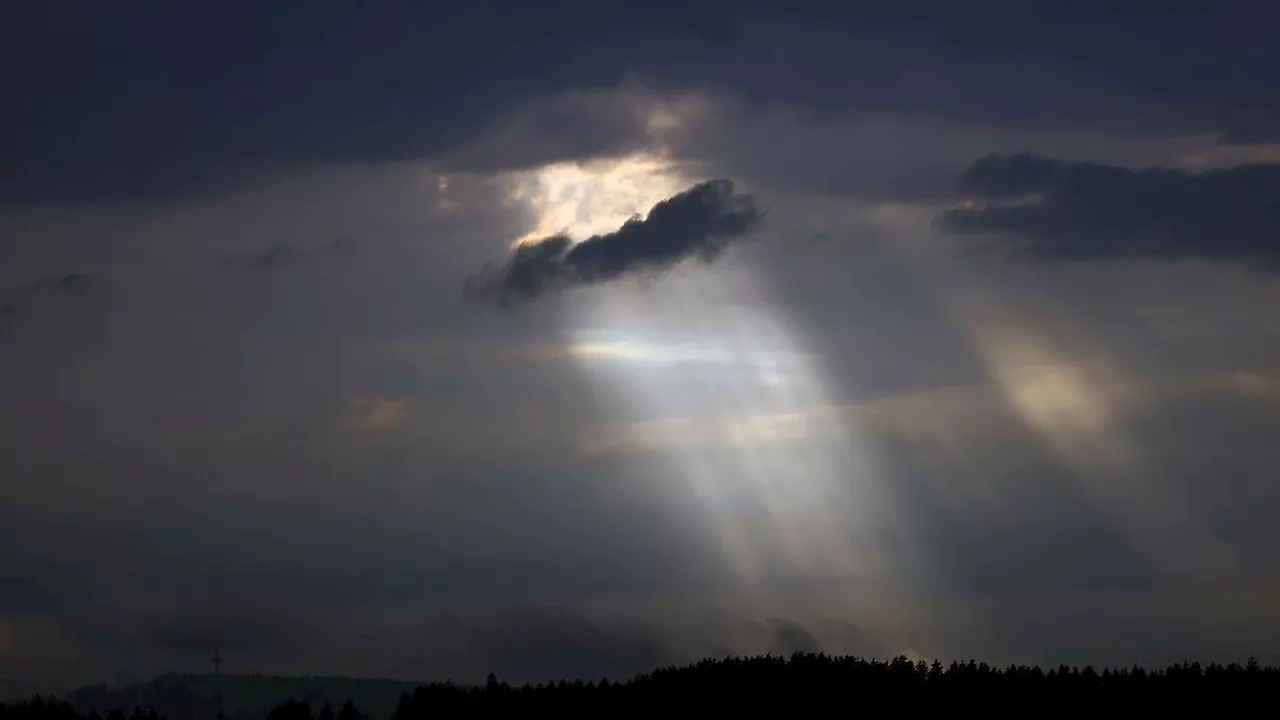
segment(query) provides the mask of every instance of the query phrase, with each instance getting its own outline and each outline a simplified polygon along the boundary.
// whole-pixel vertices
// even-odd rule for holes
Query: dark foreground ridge
[[[1280,701],[1280,668],[1259,665],[1180,663],[1161,670],[1060,667],[1047,670],[1025,666],[994,667],[971,660],[966,663],[914,662],[903,656],[890,661],[799,653],[788,658],[772,656],[707,660],[686,666],[659,669],[624,682],[574,680],[514,687],[490,675],[485,686],[463,686],[450,682],[425,684],[402,694],[390,714],[376,717],[351,703],[314,705],[301,698],[288,699],[265,713],[267,720],[414,720],[442,717],[504,716],[537,711],[672,715],[806,712],[850,716],[976,710],[984,716],[1063,716],[1084,713],[1138,713],[1144,717],[1201,715],[1218,718],[1228,713],[1274,714]],[[0,720],[103,720],[97,708],[79,711],[68,701],[37,698],[0,706]],[[108,711],[104,720],[158,720],[165,716],[155,710],[138,707]],[[235,716],[204,706],[193,712],[169,714],[167,720],[203,720]]]
[[[84,716],[94,711],[103,716],[117,708],[129,713],[134,708],[153,710],[160,716],[175,720],[210,720],[222,712],[228,720],[265,720],[271,710],[287,700],[304,701],[317,711],[327,703],[336,708],[349,701],[366,713],[380,720],[390,717],[401,694],[412,691],[422,683],[414,681],[326,676],[282,676],[263,674],[167,674],[148,682],[115,687],[91,685],[69,692],[65,698],[76,712]]]

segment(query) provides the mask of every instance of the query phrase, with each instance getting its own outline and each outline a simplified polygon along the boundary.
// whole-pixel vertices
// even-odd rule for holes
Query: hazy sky
[[[1280,659],[1280,108],[1280,16],[1270,2],[895,2],[873,11],[838,2],[501,2],[433,3],[41,1],[0,12],[0,696],[206,668],[216,647],[226,670],[458,679],[622,675],[706,655],[807,650],[1057,664]]]

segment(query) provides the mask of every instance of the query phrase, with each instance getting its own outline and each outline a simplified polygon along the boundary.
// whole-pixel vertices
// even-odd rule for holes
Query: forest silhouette
[[[278,704],[258,720],[419,720],[428,718],[491,716],[533,712],[648,713],[663,714],[827,712],[854,714],[949,712],[970,708],[986,715],[1057,716],[1084,713],[1138,713],[1145,717],[1274,712],[1280,693],[1280,669],[1250,660],[1245,664],[1176,663],[1163,669],[1074,667],[992,666],[972,660],[947,664],[899,657],[888,661],[797,652],[789,657],[767,656],[705,660],[686,666],[661,668],[626,681],[574,680],[512,686],[491,674],[484,685],[475,686],[444,682],[424,684],[402,694],[389,717],[362,712],[352,701],[315,707],[298,697]],[[77,707],[70,699],[39,698],[0,705],[0,720],[104,720],[98,708]],[[215,704],[205,702],[163,712],[153,708],[114,708],[105,713],[105,720],[230,720]]]

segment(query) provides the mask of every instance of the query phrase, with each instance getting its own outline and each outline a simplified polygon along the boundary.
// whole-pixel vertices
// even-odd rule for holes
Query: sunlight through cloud
[[[564,233],[576,241],[615,230],[632,217],[645,215],[652,206],[684,189],[688,184],[677,171],[673,163],[656,154],[639,153],[627,157],[597,160],[583,163],[569,162],[550,165],[531,172],[520,173],[511,178],[513,187],[507,201],[527,207],[536,220],[534,228],[515,240],[513,246]]]
[[[605,395],[620,400],[634,418],[625,431],[603,441],[607,452],[625,447],[653,453],[703,509],[709,531],[743,584],[741,591],[764,607],[773,588],[766,578],[779,576],[847,581],[877,565],[883,549],[867,546],[875,488],[870,454],[858,446],[852,423],[832,422],[824,372],[817,358],[802,348],[790,323],[769,301],[750,269],[729,263],[710,270],[700,267],[668,272],[651,287],[617,284],[592,291],[591,303],[571,309],[566,349]],[[517,244],[563,233],[576,242],[609,231],[694,183],[657,155],[641,154],[613,160],[549,166],[515,179],[510,199],[529,208],[534,226]],[[881,588],[880,612],[892,614],[888,588]]]

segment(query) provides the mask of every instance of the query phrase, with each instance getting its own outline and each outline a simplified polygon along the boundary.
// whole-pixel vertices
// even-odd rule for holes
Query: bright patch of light
[[[755,368],[758,376],[776,381],[786,373],[796,371],[807,358],[795,352],[772,352],[754,356],[744,357],[725,347],[722,340],[714,336],[700,335],[679,339],[649,336],[642,339],[594,340],[586,339],[569,345],[569,353],[575,357],[620,360],[635,362],[731,366],[737,368]],[[575,337],[591,338],[602,333],[578,332]]]
[[[687,188],[692,183],[681,177],[672,163],[655,154],[641,153],[627,157],[578,163],[560,163],[513,176],[509,200],[528,208],[535,216],[535,227],[514,242],[520,244],[563,233],[576,241],[614,231],[633,216],[645,216],[653,205]]]

